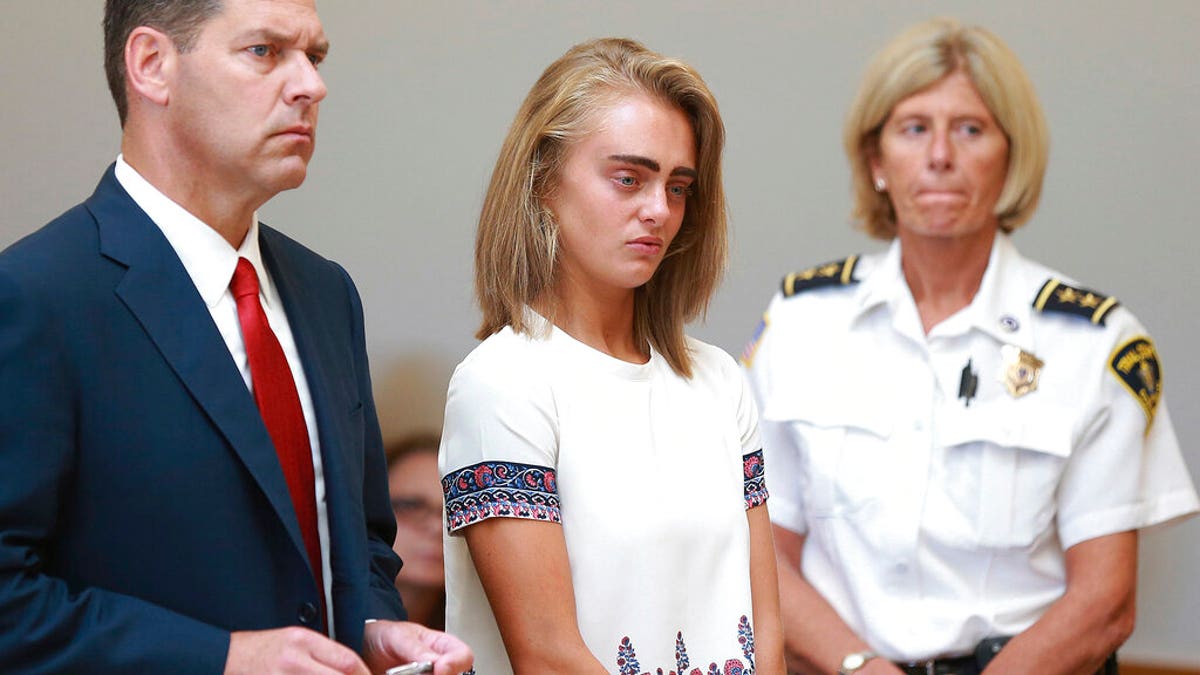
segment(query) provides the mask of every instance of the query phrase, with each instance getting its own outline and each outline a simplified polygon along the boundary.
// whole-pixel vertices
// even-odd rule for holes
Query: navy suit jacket
[[[253,399],[197,290],[164,235],[119,185],[110,166],[90,198],[0,254],[0,671],[46,673],[221,673],[232,631],[312,624],[319,599],[281,467]],[[365,618],[402,619],[405,613],[392,583],[400,564],[391,548],[396,528],[387,495],[386,472],[367,364],[360,299],[346,271],[267,226],[260,226],[261,253],[281,296],[300,353],[315,407],[327,494],[336,638],[360,652]]]

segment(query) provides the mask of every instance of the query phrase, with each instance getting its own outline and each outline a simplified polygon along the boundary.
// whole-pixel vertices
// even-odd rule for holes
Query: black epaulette
[[[857,279],[853,278],[853,271],[859,259],[858,255],[852,255],[843,260],[827,263],[785,276],[781,286],[784,297],[790,297],[802,292],[827,286],[843,286],[858,283]]]
[[[1034,300],[1033,307],[1040,312],[1057,312],[1070,314],[1086,318],[1094,325],[1104,325],[1106,318],[1119,303],[1114,297],[1102,295],[1091,290],[1068,285],[1055,278],[1051,278],[1040,289]]]

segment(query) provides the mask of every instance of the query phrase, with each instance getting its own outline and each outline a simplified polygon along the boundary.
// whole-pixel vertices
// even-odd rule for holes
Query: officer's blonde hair
[[[697,72],[683,62],[661,56],[633,40],[608,38],[578,44],[549,66],[534,85],[521,106],[501,148],[479,218],[475,254],[475,292],[483,314],[476,336],[481,340],[509,325],[518,333],[531,332],[523,308],[536,304],[553,321],[553,289],[557,267],[558,229],[546,201],[555,189],[568,148],[594,130],[598,119],[617,99],[642,94],[681,110],[690,121],[695,138],[698,176],[688,199],[682,224],[653,278],[635,292],[634,339],[653,345],[679,374],[690,378],[692,363],[682,326],[704,312],[724,270],[727,255],[726,208],[721,171],[724,129],[715,98]]]
[[[892,110],[902,100],[934,84],[958,70],[967,74],[1009,141],[1008,172],[995,211],[1001,230],[1011,232],[1031,218],[1039,201],[1048,156],[1049,138],[1043,112],[1033,87],[1017,57],[996,35],[979,26],[965,26],[950,18],[936,18],[911,27],[892,40],[871,60],[845,123],[843,142],[851,166],[854,197],[852,216],[872,237],[888,240],[896,235],[895,213],[887,194],[874,189],[869,160],[878,153],[880,133]]]

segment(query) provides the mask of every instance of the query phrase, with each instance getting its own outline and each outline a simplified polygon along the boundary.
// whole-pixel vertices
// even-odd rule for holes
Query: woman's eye
[[[673,185],[668,187],[668,193],[673,197],[682,198],[686,198],[692,195],[693,191],[690,186],[682,185]]]
[[[967,123],[962,125],[962,129],[964,133],[971,136],[975,136],[980,134],[984,131],[980,125],[973,123]]]
[[[902,133],[909,134],[919,134],[925,132],[926,126],[921,123],[911,123],[904,125],[901,129]]]

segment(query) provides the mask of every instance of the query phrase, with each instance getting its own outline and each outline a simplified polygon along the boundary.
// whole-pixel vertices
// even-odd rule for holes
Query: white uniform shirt
[[[1129,342],[1147,333],[1134,316],[1119,305],[1107,313],[1103,326],[1067,312],[1039,311],[1032,306],[1054,271],[1021,257],[1006,235],[997,235],[980,289],[970,305],[925,333],[901,270],[898,240],[886,254],[863,257],[852,275],[861,282],[805,289],[789,297],[777,294],[744,361],[761,410],[765,458],[772,469],[772,521],[805,536],[801,571],[858,635],[880,654],[896,661],[968,654],[982,637],[1020,634],[1065,592],[1064,550],[1083,540],[1158,524],[1196,511],[1200,505],[1179,451],[1165,400],[1145,407],[1109,365],[1126,345],[1143,352],[1121,363],[1154,367],[1146,387],[1157,396],[1158,367],[1144,343]],[[1006,382],[1036,376],[1036,388],[1019,396],[1009,392]],[[978,379],[973,397],[960,397],[964,367]],[[1103,296],[1089,296],[1082,305],[1101,308]]]
[[[238,259],[243,256],[251,262],[257,274],[260,288],[259,298],[271,328],[281,345],[295,381],[309,437],[313,460],[318,532],[322,556],[324,590],[331,634],[333,625],[332,578],[329,551],[329,528],[319,440],[314,407],[303,367],[282,302],[262,261],[258,236],[258,223],[256,215],[240,248],[236,250],[217,232],[153,186],[119,155],[116,161],[115,174],[118,181],[134,201],[160,229],[179,258],[210,313],[248,389],[253,390],[250,370],[237,312],[236,302],[229,287]]]
[[[461,531],[494,516],[541,520],[546,527],[561,527],[567,549],[579,629],[588,648],[610,673],[686,672],[749,666],[754,653],[747,511],[766,501],[754,400],[734,360],[719,349],[691,339],[687,342],[694,358],[692,379],[680,378],[656,350],[644,365],[611,358],[554,328],[546,339],[526,337],[507,328],[486,339],[459,365],[451,378],[439,464],[446,498],[449,532],[446,537],[447,630],[472,645],[478,675],[505,675],[513,672]]]

